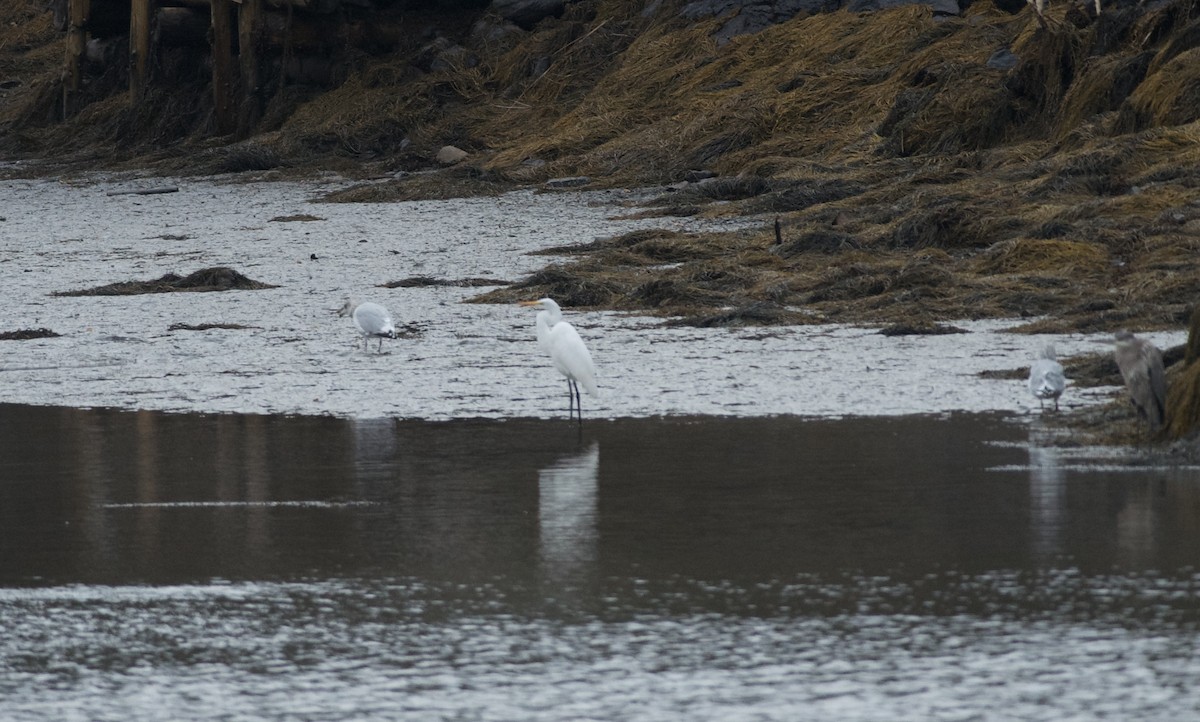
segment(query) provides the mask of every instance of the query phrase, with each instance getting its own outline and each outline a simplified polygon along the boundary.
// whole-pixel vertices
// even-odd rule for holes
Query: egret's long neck
[[[543,310],[536,315],[537,325],[537,337],[539,344],[544,345],[547,343],[547,338],[552,324],[549,322],[550,312]]]

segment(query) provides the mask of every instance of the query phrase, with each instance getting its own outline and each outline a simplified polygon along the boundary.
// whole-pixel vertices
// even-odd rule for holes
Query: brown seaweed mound
[[[176,323],[168,327],[168,331],[204,331],[217,329],[222,330],[246,330],[259,328],[240,324],[222,323],[206,323],[198,324]]]
[[[133,281],[119,282],[89,289],[53,293],[57,296],[105,296],[179,292],[211,292],[233,290],[256,290],[274,288],[275,286],[250,279],[234,269],[226,267],[214,267],[198,270],[184,277],[171,273],[150,281]]]
[[[380,285],[385,288],[405,288],[443,286],[454,287],[470,287],[499,286],[510,285],[509,281],[479,277],[472,277],[457,279],[444,279],[427,276],[413,276]]]
[[[24,329],[12,331],[0,332],[0,340],[29,340],[33,339],[59,337],[59,334],[49,329],[43,328],[35,329]]]

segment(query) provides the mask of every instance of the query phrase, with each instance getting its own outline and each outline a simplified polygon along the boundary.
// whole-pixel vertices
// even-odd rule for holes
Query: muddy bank
[[[1099,17],[1068,4],[1052,7],[1045,26],[1029,11],[972,2],[961,17],[936,17],[924,5],[864,14],[841,12],[803,17],[720,42],[713,38],[723,19],[680,22],[673,6],[650,12],[641,3],[579,2],[530,30],[508,29],[489,45],[480,35],[496,18],[421,16],[426,37],[402,38],[389,51],[346,59],[344,76],[331,85],[281,85],[261,123],[246,138],[214,137],[203,74],[171,88],[155,87],[151,101],[131,110],[119,74],[92,77],[88,109],[65,122],[54,118],[62,41],[34,0],[8,4],[0,73],[18,79],[0,116],[0,146],[8,156],[41,157],[46,165],[8,166],[11,174],[58,173],[99,164],[151,173],[236,173],[247,180],[307,177],[332,170],[361,182],[330,190],[326,200],[358,203],[493,195],[569,176],[593,188],[646,187],[656,195],[649,208],[633,209],[652,229],[555,252],[567,259],[479,300],[505,302],[525,293],[556,295],[577,308],[649,312],[703,326],[865,322],[924,326],[953,319],[1030,318],[1025,333],[1178,328],[1200,291],[1200,205],[1195,192],[1200,149],[1192,32],[1197,10],[1188,3],[1112,4]],[[472,64],[430,63],[429,33],[470,54]],[[733,217],[749,222],[735,233],[667,221]],[[448,169],[434,159],[446,144],[466,154]]]
[[[309,204],[278,203],[271,215],[233,228],[218,254],[188,216],[166,219],[144,235],[187,263],[164,268],[147,257],[106,282],[122,283],[222,262],[273,285],[280,280],[252,266],[265,226],[302,242],[285,252],[291,262],[321,274],[348,238],[387,237],[388,275],[367,264],[348,287],[369,276],[398,296],[475,302],[468,315],[488,316],[515,299],[549,294],[603,328],[622,311],[653,315],[670,324],[632,323],[694,339],[725,333],[750,339],[816,337],[847,322],[908,332],[968,330],[939,340],[937,349],[963,347],[979,328],[1074,338],[1104,337],[1117,328],[1165,332],[1182,328],[1200,289],[1200,204],[1195,194],[1200,147],[1193,54],[1196,8],[1186,3],[1113,4],[1098,17],[1068,5],[1054,6],[1045,26],[1025,10],[975,2],[958,18],[935,17],[923,6],[863,14],[840,12],[796,19],[720,43],[713,38],[718,20],[677,23],[673,7],[655,15],[639,3],[585,2],[493,46],[478,42],[470,22],[426,26],[473,52],[475,64],[435,66],[421,60],[428,38],[407,38],[385,52],[351,58],[334,86],[281,86],[261,124],[245,138],[214,137],[203,74],[170,88],[156,87],[148,103],[131,110],[119,75],[92,77],[88,109],[65,122],[53,117],[62,42],[33,0],[5,5],[0,72],[22,80],[4,87],[0,145],[7,157],[41,157],[42,162],[5,164],[8,177],[52,175],[65,183],[91,183],[81,169],[104,165],[135,175],[219,173],[222,184],[306,178]],[[566,176],[588,188],[643,188],[611,196],[602,223],[573,209],[510,247],[550,254],[509,262],[442,266],[439,258],[527,232],[526,205],[560,209],[547,188]],[[432,199],[473,198],[488,206],[489,227],[433,228],[434,245],[409,233],[404,215]],[[175,319],[162,328],[209,329],[191,335],[264,326],[262,319],[213,316]],[[1018,369],[1041,341],[1016,337],[1006,363],[955,370],[964,373]],[[227,197],[244,214],[266,197],[247,185]],[[875,405],[867,397],[815,405],[818,415]],[[448,168],[434,160],[446,144],[466,152]],[[53,235],[50,256],[81,234],[65,228]],[[766,413],[808,413],[812,406],[784,402]],[[164,199],[116,196],[110,203],[150,204]],[[883,408],[941,409],[940,401]],[[95,286],[90,277],[56,292]],[[106,239],[120,254],[134,245]],[[375,224],[389,215],[396,226],[385,230]]]

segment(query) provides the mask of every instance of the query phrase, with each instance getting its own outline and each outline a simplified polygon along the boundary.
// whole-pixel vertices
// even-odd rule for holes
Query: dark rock
[[[685,20],[693,21],[704,18],[729,16],[726,22],[712,35],[720,46],[738,35],[756,33],[772,25],[784,22],[800,14],[811,14],[831,12],[843,7],[849,12],[867,12],[914,4],[924,4],[929,6],[935,15],[961,15],[960,0],[784,0],[777,2],[769,2],[762,0],[694,0],[683,7],[678,14]]]
[[[718,46],[722,46],[738,35],[756,33],[778,22],[771,6],[757,5],[747,5],[712,35]]]
[[[530,30],[540,21],[549,17],[561,17],[568,0],[493,0],[491,8],[496,13],[526,30]]]
[[[444,37],[438,37],[420,50],[412,60],[413,65],[427,72],[434,72],[448,70],[456,68],[470,68],[478,64],[478,58],[465,48]]]
[[[739,0],[697,0],[684,6],[680,11],[679,15],[686,20],[697,20],[703,18],[717,16],[741,8],[744,3]]]
[[[844,6],[848,12],[867,12],[887,9],[915,4],[924,4],[930,6],[934,13],[956,15],[960,14],[960,9],[957,0],[851,0]]]
[[[986,67],[999,70],[1008,70],[1016,66],[1020,59],[1007,48],[1003,48],[993,53],[986,62]]]
[[[475,47],[484,47],[497,52],[502,52],[513,49],[521,40],[524,35],[524,31],[514,23],[492,15],[485,15],[472,26],[470,38],[470,44]]]

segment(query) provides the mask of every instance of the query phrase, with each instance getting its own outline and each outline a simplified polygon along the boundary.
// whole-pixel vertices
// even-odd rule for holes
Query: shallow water
[[[827,720],[1180,720],[1200,713],[1200,470],[1096,470],[1037,446],[1038,426],[991,414],[805,421],[792,418],[655,418],[587,422],[581,435],[567,423],[530,420],[443,422],[129,412],[2,405],[0,414],[0,696],[5,720]]]
[[[511,282],[560,259],[529,253],[653,226],[685,231],[736,222],[669,218],[621,220],[629,193],[508,194],[498,198],[383,204],[315,204],[309,201],[339,182],[236,184],[181,179],[178,194],[106,196],[132,184],[103,180],[77,185],[45,180],[0,181],[6,220],[0,224],[0,330],[48,327],[62,337],[4,343],[0,351],[0,401],[68,406],[213,412],[322,414],[433,419],[565,416],[565,385],[534,342],[533,312],[513,306],[461,303],[486,289],[445,286],[384,289],[380,285],[418,275],[447,280],[490,277]],[[1025,367],[1047,339],[1064,355],[1098,351],[1097,337],[1078,334],[1035,338],[996,333],[1014,321],[960,322],[967,335],[886,338],[875,328],[820,326],[737,329],[665,328],[659,319],[610,313],[568,311],[597,364],[601,397],[584,399],[585,414],[607,418],[705,414],[829,416],[1036,409],[1022,382],[978,379],[979,371]],[[50,294],[192,271],[223,264],[278,287],[269,290],[65,298]],[[334,314],[349,294],[386,304],[400,325],[416,324],[419,334],[384,344],[384,353],[364,352],[351,322]],[[1111,389],[1066,391],[1062,403],[1069,407],[1104,401]],[[171,331],[174,324],[235,324],[246,328]],[[1179,331],[1149,336],[1163,347],[1183,341]],[[305,214],[319,218],[305,223],[272,220]]]

